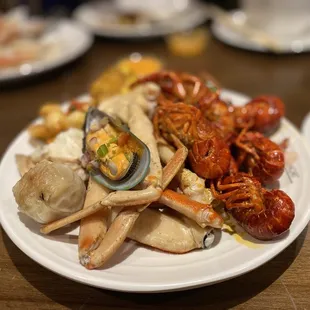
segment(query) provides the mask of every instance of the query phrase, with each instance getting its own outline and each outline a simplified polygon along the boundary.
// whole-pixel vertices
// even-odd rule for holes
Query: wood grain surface
[[[189,291],[165,294],[125,294],[97,289],[70,281],[47,270],[34,262],[18,249],[1,229],[0,236],[0,309],[123,309],[258,309],[310,309],[310,232],[306,230],[285,250],[272,260],[259,268],[241,277],[219,284]],[[209,71],[226,87],[253,96],[260,94],[276,94],[284,99],[287,111],[286,115],[296,126],[300,126],[303,118],[310,108],[310,72],[309,68],[310,54],[280,56],[252,53],[231,48],[211,39],[204,55],[196,58],[185,59],[172,56],[167,50],[162,40],[128,43],[98,39],[92,49],[80,59],[73,63],[53,72],[28,81],[10,85],[0,85],[0,155],[4,152],[10,142],[35,116],[40,105],[47,100],[66,100],[86,92],[90,84],[98,74],[117,58],[135,51],[154,54],[160,56],[170,68],[194,72]]]

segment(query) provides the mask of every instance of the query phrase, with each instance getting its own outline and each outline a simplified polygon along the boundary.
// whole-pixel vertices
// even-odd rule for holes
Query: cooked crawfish
[[[205,74],[202,78],[186,73],[179,73],[171,71],[160,71],[141,78],[132,85],[133,87],[139,84],[147,82],[153,82],[159,85],[162,91],[163,97],[173,102],[181,102],[192,105],[204,110],[203,115],[209,110],[206,117],[210,116],[210,112],[214,112],[214,108],[220,108],[220,106],[210,104],[214,102],[219,101],[220,89],[217,82],[209,74]],[[265,133],[274,130],[279,124],[281,119],[284,115],[285,110],[284,105],[281,99],[277,97],[264,95],[255,98],[242,107],[235,107],[226,104],[229,108],[233,116],[226,114],[229,129],[232,129],[231,118],[234,118],[234,127],[241,129],[246,128]],[[221,108],[225,110],[225,102],[222,101]],[[218,120],[209,120],[213,122],[218,122]],[[223,126],[226,122],[221,122]],[[224,111],[220,112],[222,116]]]
[[[198,107],[204,117],[214,125],[217,129],[220,136],[226,141],[230,144],[236,136],[235,129],[235,123],[233,111],[234,109],[232,105],[228,104],[222,100],[218,99],[213,99],[212,101],[200,100]]]
[[[186,104],[193,105],[201,110],[203,116],[218,129],[218,135],[222,137],[226,141],[230,143],[234,134],[235,121],[233,113],[233,106],[219,99],[220,90],[218,85],[211,76],[204,74],[203,79],[187,73],[179,73],[168,71],[162,71],[144,77],[138,80],[133,86],[150,81],[156,83],[161,87],[162,93],[161,101],[164,102],[166,99],[173,103],[177,103],[181,102]]]
[[[233,175],[237,174],[239,172],[239,168],[237,163],[235,159],[232,156],[230,162],[230,163],[228,171],[228,175],[232,176]]]
[[[246,127],[253,130],[265,133],[272,131],[277,128],[279,124],[282,117],[284,116],[285,110],[284,104],[280,98],[273,96],[268,96],[264,95],[253,99],[244,106],[242,107],[235,107],[234,111],[235,123],[236,128],[244,128]]]
[[[261,240],[270,240],[278,236],[288,230],[295,216],[295,210],[294,203],[287,194],[280,190],[273,190],[269,191],[263,188],[258,180],[244,173],[238,173],[237,175],[225,177],[217,182],[216,189],[212,182],[211,188],[215,198],[223,201],[227,209],[241,226],[252,236]]]
[[[224,141],[215,136],[205,140],[199,141],[194,143],[191,149],[188,154],[190,163],[194,171],[199,175],[199,173],[205,178],[210,179],[214,179],[225,174],[230,167],[231,157],[229,149]]]
[[[231,158],[230,151],[226,143],[218,136],[214,127],[201,115],[201,111],[193,106],[187,105],[183,103],[173,103],[166,101],[164,104],[159,104],[155,113],[153,121],[156,136],[158,137],[162,136],[169,141],[171,133],[175,135],[189,148],[189,161],[195,173],[203,178],[210,179],[221,177],[227,172],[229,167]]]
[[[210,87],[207,86],[209,80],[205,82],[198,77],[187,73],[178,73],[171,71],[160,71],[141,78],[136,81],[132,86],[133,87],[139,84],[148,82],[152,82],[158,84],[161,89],[164,98],[169,100],[173,102],[181,102],[192,105],[196,104],[201,100],[208,103],[218,98],[219,94],[219,89],[213,84],[215,83],[210,84]]]
[[[145,77],[137,81],[134,85],[146,82],[154,82],[160,86],[161,92],[153,121],[156,136],[170,140],[171,133],[177,136],[189,149],[189,160],[193,170],[200,176],[210,180],[212,190],[215,197],[225,202],[226,208],[243,228],[252,236],[262,240],[269,240],[281,234],[289,228],[294,217],[294,204],[288,196],[280,190],[269,191],[263,188],[262,184],[277,180],[282,175],[284,168],[284,156],[282,148],[261,133],[268,133],[276,128],[284,114],[284,104],[279,98],[272,96],[260,96],[252,100],[242,107],[237,107],[220,99],[220,88],[211,76],[199,77],[184,73],[162,71]],[[230,154],[236,150],[235,158]],[[238,172],[241,168],[248,173]]]
[[[201,113],[199,110],[192,106],[187,105],[183,103],[179,103],[175,104],[166,100],[164,104],[159,103],[159,104],[154,115],[153,122],[155,132],[155,136],[158,138],[162,135],[166,140],[170,140],[170,134],[174,134],[188,147],[192,146],[192,145],[197,139],[201,140],[205,138],[208,129],[211,129],[204,125],[201,121]]]
[[[136,82],[131,85],[131,87],[134,87],[140,84],[148,82],[152,82],[158,84],[161,89],[162,93],[170,99],[173,97],[177,98],[177,99],[182,101],[185,97],[186,96],[186,92],[181,80],[178,74],[174,72],[170,71],[159,71],[161,72],[156,72],[138,79]]]
[[[284,155],[283,151],[279,145],[264,136],[260,133],[256,132],[242,132],[236,140],[235,143],[239,149],[239,153],[237,157],[237,164],[242,166],[248,173],[256,177],[263,183],[269,183],[278,180],[281,176],[284,170],[285,164]]]

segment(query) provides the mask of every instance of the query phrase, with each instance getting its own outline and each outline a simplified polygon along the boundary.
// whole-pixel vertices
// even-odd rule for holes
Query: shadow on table
[[[282,275],[286,271],[296,258],[302,246],[307,233],[307,227],[298,238],[286,249],[272,260],[264,265],[255,270],[237,278],[211,286],[191,290],[183,292],[177,292],[162,294],[143,294],[125,293],[102,290],[77,283],[59,276],[40,266],[22,253],[11,241],[3,231],[3,236],[4,244],[13,263],[26,281],[49,298],[58,303],[71,309],[105,309],[110,307],[114,309],[166,309],[170,308],[177,309],[226,309],[245,302],[261,292],[268,287]]]

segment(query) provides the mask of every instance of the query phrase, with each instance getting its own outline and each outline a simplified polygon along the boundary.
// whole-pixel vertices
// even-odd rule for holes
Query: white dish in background
[[[208,17],[206,6],[196,1],[183,0],[171,1],[167,1],[163,0],[159,1],[148,0],[140,1],[131,1],[120,0],[116,1],[91,2],[81,5],[74,11],[73,15],[76,20],[89,28],[94,33],[99,36],[114,38],[136,39],[162,36],[177,32],[189,30],[205,22]],[[151,23],[147,20],[141,21],[141,23],[134,25],[123,25],[115,23],[115,19],[118,14],[132,12],[140,12],[143,14],[149,16],[157,22]]]
[[[269,52],[271,51],[255,42],[250,41],[247,37],[228,26],[215,19],[211,27],[212,32],[217,39],[228,45],[252,51],[263,52]],[[276,53],[283,54],[289,54],[300,53],[310,51],[310,31],[304,31],[304,32],[294,37],[285,36],[277,38],[276,42],[278,47]],[[241,10],[234,10],[229,13],[233,21],[237,25],[247,27],[247,17],[245,13]],[[309,27],[310,30],[310,24]]]
[[[0,69],[0,83],[5,82],[22,79],[45,72],[66,64],[76,59],[85,53],[91,46],[93,42],[93,37],[86,29],[77,23],[63,18],[56,23],[44,34],[40,40],[48,47],[52,48],[54,52],[50,52],[46,55],[44,55],[42,59],[23,64],[15,67]]]
[[[280,128],[272,138],[278,142],[289,136],[290,140],[287,157],[291,163],[287,163],[286,170],[280,181],[280,187],[295,201],[296,215],[289,232],[277,240],[266,242],[257,242],[254,248],[238,242],[231,234],[222,232],[221,237],[211,249],[195,251],[184,255],[174,255],[151,250],[131,242],[125,243],[119,251],[104,268],[96,270],[87,270],[79,264],[77,242],[78,227],[64,235],[64,231],[45,236],[39,234],[39,225],[25,216],[19,216],[12,192],[12,188],[20,177],[16,167],[14,155],[21,152],[27,154],[31,153],[33,149],[28,141],[29,136],[26,131],[21,132],[9,147],[3,158],[0,168],[1,195],[0,200],[0,218],[2,226],[10,238],[24,253],[43,266],[67,278],[96,287],[120,291],[133,292],[159,292],[181,290],[217,283],[243,274],[260,266],[278,254],[297,238],[306,226],[310,218],[310,203],[308,195],[308,185],[310,181],[310,152],[307,145],[295,127],[284,118]],[[223,91],[223,97],[231,100],[233,104],[243,105],[249,98],[243,95],[230,91]],[[255,239],[248,237],[251,242]]]

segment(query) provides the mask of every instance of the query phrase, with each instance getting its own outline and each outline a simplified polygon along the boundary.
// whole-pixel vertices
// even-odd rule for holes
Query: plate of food
[[[249,18],[245,12],[241,10],[234,10],[227,13],[222,13],[217,16],[214,21],[211,28],[212,32],[217,39],[230,46],[252,51],[265,53],[288,54],[296,54],[309,51],[310,47],[310,37],[307,31],[293,35],[276,36],[260,29],[253,28]]]
[[[3,228],[14,243],[26,254],[38,263],[54,272],[78,282],[106,289],[130,292],[162,292],[182,290],[213,284],[239,276],[262,265],[282,251],[299,236],[310,220],[310,211],[307,190],[310,154],[308,146],[294,126],[284,116],[284,103],[276,96],[262,96],[252,99],[242,94],[223,89],[207,74],[202,76],[166,71],[140,75],[138,70],[122,70],[118,64],[102,74],[92,85],[90,93],[63,105],[52,103],[44,104],[40,110],[40,118],[19,134],[7,149],[0,166],[0,179],[2,190],[0,201],[0,218]],[[116,84],[110,93],[106,82],[112,79]],[[39,138],[41,144],[33,146]]]
[[[171,2],[165,1],[135,1],[119,0],[114,2],[106,1],[99,1],[82,4],[74,11],[73,15],[76,20],[87,27],[94,33],[99,36],[118,38],[133,39],[164,36],[176,32],[185,31],[194,28],[206,21],[208,17],[207,10],[204,5],[196,1],[179,0]]]
[[[0,83],[27,77],[50,70],[74,60],[85,53],[91,47],[93,40],[89,32],[80,25],[74,22],[64,19],[56,21],[47,20],[37,17],[30,17],[25,7],[18,7],[0,17]]]

